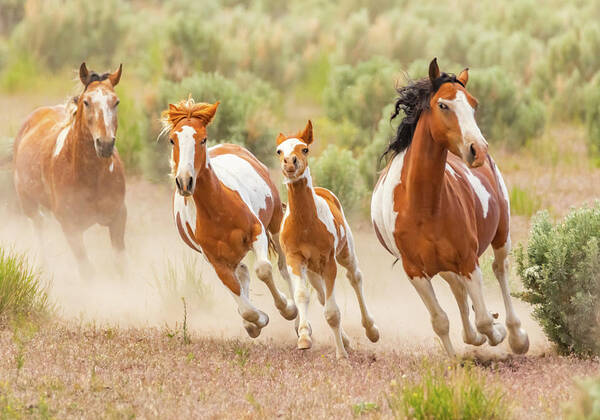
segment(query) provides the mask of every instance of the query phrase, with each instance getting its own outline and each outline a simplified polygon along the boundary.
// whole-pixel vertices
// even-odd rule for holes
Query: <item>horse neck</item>
[[[307,167],[303,176],[299,179],[293,182],[287,182],[288,202],[289,214],[293,217],[303,217],[303,215],[308,215],[312,213],[316,213],[316,207],[313,186],[309,168]]]
[[[210,217],[212,215],[219,214],[226,205],[229,198],[225,193],[223,185],[209,163],[206,168],[200,170],[196,178],[196,186],[193,196],[197,209],[199,209],[198,216]]]
[[[440,208],[441,194],[448,150],[432,138],[429,121],[430,113],[426,112],[421,115],[416,127],[411,144],[408,149],[405,162],[407,178],[405,183],[408,196],[408,205],[420,212],[430,210],[433,214]]]

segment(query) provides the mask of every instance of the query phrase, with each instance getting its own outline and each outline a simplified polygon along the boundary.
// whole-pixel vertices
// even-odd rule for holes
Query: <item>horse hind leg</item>
[[[70,247],[78,263],[79,270],[81,278],[90,278],[94,276],[94,270],[92,265],[88,258],[83,241],[83,232],[79,229],[69,226],[62,225],[62,227]]]
[[[463,341],[467,344],[479,346],[486,342],[486,337],[476,331],[469,318],[469,309],[467,292],[460,276],[450,272],[444,272],[439,274],[449,284],[457,302],[459,309],[463,326]]]
[[[508,285],[509,267],[508,257],[510,250],[510,238],[502,247],[494,249],[495,258],[492,266],[495,275],[499,283],[503,298],[506,312],[506,323],[509,333],[509,344],[513,352],[517,354],[523,354],[527,352],[529,348],[529,341],[527,333],[521,326],[521,322],[516,313],[513,307]]]
[[[268,259],[268,239],[266,233],[264,231],[258,236],[253,245],[253,248],[257,259],[255,265],[255,270],[258,278],[266,284],[273,297],[275,305],[283,317],[288,320],[292,320],[295,319],[298,313],[297,308],[293,300],[288,298],[282,293],[279,290],[275,284],[272,274],[272,266]]]
[[[365,330],[365,333],[371,342],[377,342],[380,336],[378,328],[375,324],[372,316],[367,306],[364,296],[362,281],[363,277],[362,273],[358,267],[358,261],[355,253],[353,241],[349,228],[346,228],[348,233],[348,243],[344,255],[340,256],[339,260],[341,265],[345,267],[347,271],[346,275],[355,292],[359,305],[361,313],[361,323]]]
[[[412,284],[422,299],[430,314],[432,326],[437,335],[439,336],[446,351],[449,357],[454,358],[456,355],[449,336],[449,321],[447,316],[441,307],[437,299],[429,278],[423,277],[409,277]]]

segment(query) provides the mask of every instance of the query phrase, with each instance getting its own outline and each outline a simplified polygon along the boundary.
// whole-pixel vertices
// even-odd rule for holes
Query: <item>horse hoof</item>
[[[380,334],[377,326],[373,324],[371,327],[366,329],[366,335],[369,340],[374,343],[378,341],[380,337]]]
[[[483,335],[476,332],[474,334],[476,335],[473,337],[468,337],[465,332],[464,330],[463,332],[463,341],[467,344],[475,346],[480,346],[484,344],[487,340],[487,338]]]
[[[488,339],[491,346],[495,346],[503,342],[507,334],[507,332],[505,328],[500,324],[494,324],[491,336],[488,336]]]
[[[345,333],[342,333],[342,340],[343,344],[346,349],[350,349],[350,341],[348,337]]]
[[[348,354],[345,349],[338,349],[340,350],[336,350],[336,357],[338,360],[341,359],[346,359],[348,358]]]
[[[300,350],[306,350],[311,348],[312,346],[312,339],[308,336],[304,335],[298,338],[297,347]]]
[[[509,334],[509,344],[512,351],[516,354],[525,354],[529,349],[529,339],[527,334],[522,328],[518,328],[516,332]]]
[[[260,335],[261,331],[261,330],[256,324],[246,321],[244,321],[244,327],[251,338],[256,338]]]

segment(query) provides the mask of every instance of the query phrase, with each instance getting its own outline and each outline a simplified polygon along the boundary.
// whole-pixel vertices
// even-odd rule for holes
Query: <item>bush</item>
[[[47,294],[47,289],[48,285],[43,282],[41,278],[40,273],[35,271],[28,262],[25,256],[0,246],[0,325],[8,320],[26,318],[39,318],[49,315],[52,310],[52,306],[49,302]]]
[[[333,120],[339,122],[348,121],[364,131],[364,139],[363,147],[370,142],[370,138],[375,131],[380,120],[383,107],[393,101],[395,95],[394,86],[394,77],[399,67],[393,62],[381,57],[377,57],[368,61],[362,62],[354,67],[346,65],[338,66],[333,68],[329,83],[324,92],[324,103],[327,116]]]
[[[394,104],[389,104],[383,109],[381,118],[379,122],[377,130],[374,136],[370,139],[370,143],[366,146],[360,156],[359,161],[360,172],[368,191],[372,191],[386,162],[380,158],[390,141],[394,136],[397,125],[401,119],[400,117],[391,122],[390,117],[394,108]]]
[[[351,151],[340,148],[334,145],[329,145],[319,157],[313,160],[310,166],[315,185],[329,189],[336,195],[342,204],[344,210],[348,213],[352,211],[363,197],[365,191],[361,181],[358,162],[353,156]]]
[[[589,147],[596,156],[600,156],[600,70],[591,82],[587,86],[585,90],[585,118]]]
[[[600,378],[590,379],[578,383],[578,391],[573,401],[566,407],[565,414],[565,418],[569,420],[581,420],[600,419]]]
[[[553,227],[547,212],[538,213],[533,220],[529,242],[526,248],[519,247],[516,252],[518,271],[525,289],[519,296],[525,301],[534,305],[534,315],[551,341],[556,344],[559,352],[581,355],[600,355],[600,201],[593,206],[574,210],[559,223]]]
[[[141,116],[143,115],[142,108],[128,93],[119,88],[118,94],[120,102],[118,110],[118,114],[117,147],[121,158],[128,173],[133,173],[138,172],[141,168],[141,161],[143,157],[144,140],[148,137],[146,121]]]
[[[475,368],[468,364],[463,368],[459,366],[427,365],[422,368],[423,372],[420,378],[407,378],[398,382],[392,381],[391,393],[387,395],[388,403],[395,418],[426,419],[501,419],[510,417],[509,407],[503,394],[499,387],[491,387],[486,384],[485,379]]]
[[[92,67],[97,68],[104,66],[115,66],[115,52],[125,36],[125,27],[123,17],[128,11],[123,2],[117,0],[97,1],[75,0],[45,0],[41,6],[31,8],[32,12],[15,29],[11,38],[15,51],[27,51],[44,65],[51,69],[70,68],[77,66],[82,62],[95,63]]]

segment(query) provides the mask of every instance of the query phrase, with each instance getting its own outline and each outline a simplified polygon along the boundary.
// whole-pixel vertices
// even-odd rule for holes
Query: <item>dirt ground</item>
[[[372,345],[363,334],[356,299],[341,269],[336,296],[341,309],[343,326],[353,342],[348,361],[336,361],[331,334],[316,299],[312,301],[309,317],[313,327],[314,349],[304,352],[296,351],[294,325],[280,317],[265,286],[254,277],[251,283],[251,299],[270,316],[270,323],[257,340],[248,339],[233,301],[207,263],[189,250],[179,238],[171,218],[171,187],[152,184],[142,179],[130,178],[127,187],[128,224],[126,240],[128,265],[124,277],[117,274],[106,229],[94,226],[84,237],[97,275],[81,280],[58,224],[48,216],[44,241],[38,241],[28,221],[15,211],[15,204],[9,192],[0,200],[0,244],[28,253],[50,282],[49,295],[58,308],[55,318],[24,338],[13,327],[0,330],[0,397],[7,398],[22,412],[33,415],[47,412],[58,418],[120,418],[124,417],[159,418],[211,417],[216,418],[277,417],[351,418],[353,403],[376,402],[379,408],[371,416],[391,417],[385,397],[393,380],[416,372],[423,359],[446,361],[424,305],[391,256],[380,246],[366,218],[357,214],[352,223],[364,278],[366,298],[381,333],[381,342]],[[494,349],[486,345],[476,351],[462,343],[459,311],[448,286],[438,278],[433,281],[441,304],[449,315],[452,341],[460,354],[476,359],[489,382],[501,385],[513,407],[513,418],[544,418],[560,416],[561,405],[572,395],[576,378],[600,374],[599,361],[557,357],[531,314],[529,305],[515,300],[517,310],[530,337],[531,349],[526,356],[511,356],[506,342]],[[533,148],[519,157],[501,150],[494,155],[509,185],[527,187],[541,198],[541,206],[562,217],[571,207],[600,197],[600,171],[583,164],[554,164],[538,157]],[[166,275],[169,261],[180,269],[185,261],[194,261],[207,291],[200,300],[188,295],[186,326],[192,343],[182,343],[183,304],[166,300],[160,285]],[[491,270],[484,271],[488,307],[504,319],[503,303]],[[513,244],[525,241],[528,235],[529,217],[514,216],[511,221]],[[5,127],[0,135],[13,135],[16,127]],[[513,275],[512,288],[519,288],[518,279]],[[11,168],[3,166],[4,180]],[[484,254],[482,266],[491,258]],[[567,130],[565,137],[577,135]]]

